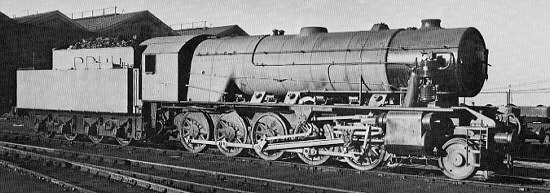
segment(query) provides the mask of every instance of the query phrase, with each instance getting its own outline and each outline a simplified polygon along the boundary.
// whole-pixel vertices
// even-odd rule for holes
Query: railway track
[[[69,167],[74,170],[78,170],[82,172],[104,177],[108,179],[121,182],[159,192],[183,193],[190,192],[245,192],[247,191],[226,188],[222,187],[201,184],[166,178],[135,172],[113,168],[77,162],[36,153],[31,152],[31,151],[1,146],[0,149],[0,153],[18,157],[23,159],[40,160],[51,163],[62,168],[66,168]],[[39,147],[23,146],[12,144],[10,146],[21,147],[28,149],[34,148],[35,151]],[[52,149],[40,148],[40,150],[52,153],[52,152],[56,152]],[[164,184],[169,184],[172,186],[164,185]],[[86,192],[94,192],[92,191],[83,191]],[[158,182],[165,183],[163,184],[157,183]]]
[[[0,153],[2,159],[0,165],[39,179],[63,187],[65,191],[81,192],[85,193],[102,192],[117,192],[121,193],[140,192],[148,193],[149,192],[156,192],[154,183],[142,180],[133,179],[130,177],[118,174],[106,172],[91,166],[83,166],[77,163],[73,163],[50,157],[38,155],[33,153],[4,147],[0,147]],[[11,190],[3,187],[2,191],[12,192]],[[26,182],[17,182],[24,187]],[[162,191],[165,192],[186,192],[184,191]],[[43,192],[52,192],[48,190]]]
[[[33,159],[47,160],[61,165],[70,166],[84,172],[106,177],[113,180],[125,182],[160,192],[250,192],[246,187],[250,187],[253,192],[278,192],[282,191],[303,192],[358,192],[327,187],[308,185],[256,177],[246,176],[193,168],[169,165],[102,155],[97,155],[42,147],[4,142],[0,142],[0,152],[19,155]],[[96,162],[126,165],[154,169],[160,171],[166,171],[182,173],[188,175],[194,175],[211,178],[211,180],[221,182],[232,183],[240,186],[245,185],[243,189],[234,189],[163,177],[126,170],[77,162],[41,154],[35,152],[58,155],[66,157],[70,157],[83,158],[87,160],[95,160]]]
[[[123,147],[115,145],[103,144],[95,144],[86,142],[76,141],[69,142],[57,139],[32,138],[33,134],[25,134],[2,131],[0,137],[4,139],[10,138],[14,141],[19,141],[23,140],[36,142],[45,141],[49,144],[55,143],[73,146],[87,146],[99,149],[116,149],[121,151],[145,153],[163,155],[167,157],[183,157],[183,159],[202,159],[228,163],[235,162],[242,162],[251,165],[260,165],[272,167],[290,168],[291,170],[306,171],[311,174],[315,174],[323,176],[332,175],[346,176],[352,178],[376,178],[390,180],[407,180],[432,184],[445,184],[462,185],[461,188],[468,188],[490,187],[497,192],[516,191],[523,191],[530,190],[535,192],[540,191],[550,191],[547,186],[549,180],[543,178],[525,177],[498,174],[488,181],[478,180],[467,180],[461,181],[451,180],[437,175],[437,171],[424,167],[415,168],[415,166],[399,167],[401,171],[407,171],[402,173],[396,173],[392,168],[373,171],[361,171],[335,166],[312,166],[290,162],[268,162],[254,158],[244,157],[229,158],[221,155],[211,154],[191,154],[184,152],[175,150],[157,149],[145,147]],[[12,148],[27,149],[33,149],[38,152],[49,152],[56,155],[64,157],[75,157],[85,158],[89,160],[96,160],[93,162],[104,162],[113,164],[134,166],[153,169],[160,171],[179,171],[186,174],[194,173],[195,174],[203,172],[202,176],[214,176],[218,179],[227,180],[232,176],[225,176],[217,172],[210,171],[210,175],[205,171],[183,167],[118,157],[90,154],[65,150],[55,149],[2,142],[0,146],[7,146]],[[265,182],[249,180],[234,180],[238,182],[251,182],[249,186],[258,186],[262,187],[273,186],[274,182],[265,181]],[[301,189],[296,186],[300,183],[292,183],[283,185],[275,189],[279,191],[283,190],[288,191],[292,190],[297,191]],[[524,184],[518,184],[510,183],[510,181],[520,181]],[[305,187],[303,189],[312,191],[312,187]],[[349,190],[344,188],[338,189],[335,190],[345,191]],[[322,187],[323,191],[327,191],[328,187]],[[350,190],[353,191],[365,191],[360,189]],[[420,171],[419,173],[410,172],[415,170]],[[497,181],[505,181],[508,183],[500,183]],[[191,169],[186,171],[183,169]]]
[[[90,190],[58,179],[54,177],[50,176],[34,171],[18,166],[14,163],[6,161],[0,160],[0,167],[3,167],[11,169],[11,170],[19,172],[21,174],[29,175],[30,176],[54,184],[58,185],[66,189],[63,190],[69,190],[74,192],[89,193],[96,193],[96,191]]]

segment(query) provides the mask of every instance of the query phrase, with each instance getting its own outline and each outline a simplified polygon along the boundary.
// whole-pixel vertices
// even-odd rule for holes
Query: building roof
[[[220,37],[231,36],[248,36],[249,34],[247,33],[241,28],[237,25],[230,25],[226,26],[213,27],[193,28],[177,30],[176,29],[176,33],[180,35],[195,35],[206,34],[215,35]]]
[[[74,19],[75,22],[81,25],[86,28],[90,31],[100,31],[122,22],[142,13],[146,12],[147,11],[143,11],[139,12],[135,12],[123,14],[118,14],[118,13],[99,16],[89,17],[84,18]]]
[[[75,22],[59,11],[57,10],[55,11],[54,11],[42,13],[26,16],[14,18],[15,21],[19,23],[25,24],[29,24],[39,26],[58,27],[56,26],[49,26],[51,25],[55,25],[53,21],[60,22],[66,25],[83,30],[87,30],[79,24]]]
[[[128,23],[132,21],[138,21],[147,18],[151,19],[154,23],[160,27],[168,29],[172,31],[172,35],[176,35],[171,28],[155,16],[148,11],[141,11],[139,12],[134,12],[121,14],[115,13],[117,14],[111,14],[99,16],[75,19],[73,20],[77,23],[88,29],[89,31],[96,32],[100,32],[105,31],[116,28],[121,24]]]
[[[7,22],[12,22],[13,20],[9,17],[3,13],[1,11],[0,13],[0,21],[4,22],[9,21]]]

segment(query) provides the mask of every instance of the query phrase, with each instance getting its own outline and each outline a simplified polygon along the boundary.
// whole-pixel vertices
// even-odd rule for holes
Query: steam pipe
[[[413,107],[415,106],[418,93],[417,89],[419,86],[419,79],[417,74],[414,69],[413,71],[412,69],[411,73],[408,83],[407,91],[405,96],[404,101],[402,106],[405,107]]]

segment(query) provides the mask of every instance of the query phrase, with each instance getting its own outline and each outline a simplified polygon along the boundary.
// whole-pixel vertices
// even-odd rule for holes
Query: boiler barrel
[[[444,57],[447,63],[440,70],[440,77],[435,77],[440,91],[453,92],[458,96],[475,96],[481,89],[487,76],[487,53],[484,41],[479,31],[474,28],[459,28],[443,29],[437,24],[429,24],[419,29],[389,29],[385,27],[377,27],[370,31],[328,33],[325,27],[304,27],[298,35],[255,36],[211,39],[206,40],[198,46],[193,57],[191,74],[221,78],[225,76],[228,80],[222,83],[235,84],[238,89],[247,94],[251,94],[256,91],[264,91],[279,95],[283,95],[290,91],[317,90],[340,91],[359,91],[362,78],[366,85],[362,90],[383,91],[396,90],[407,86],[410,69],[423,58],[423,53],[438,53]],[[211,85],[205,89],[216,90],[224,86],[213,83],[205,84],[202,80],[200,85]]]

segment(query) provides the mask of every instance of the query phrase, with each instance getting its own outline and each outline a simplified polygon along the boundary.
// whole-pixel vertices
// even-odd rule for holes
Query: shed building
[[[153,37],[177,35],[170,27],[148,11],[139,11],[141,12],[136,12],[120,14],[118,13],[84,18],[74,19],[75,22],[81,25],[90,31],[96,33],[101,36],[110,37],[114,37],[119,36],[126,39],[132,39],[135,35],[138,40],[145,40]]]
[[[36,26],[56,28],[57,29],[62,29],[66,31],[72,31],[84,33],[88,33],[88,30],[68,17],[64,14],[56,10],[57,11],[46,12],[27,16],[19,17],[15,18],[14,20],[21,24],[28,24]]]

